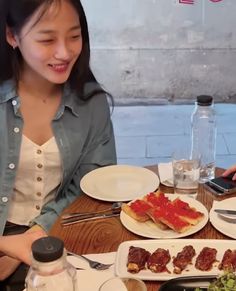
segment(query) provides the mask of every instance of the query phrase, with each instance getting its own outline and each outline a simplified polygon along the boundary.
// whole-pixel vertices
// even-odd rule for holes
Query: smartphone
[[[225,192],[221,190],[212,185],[208,182],[206,182],[205,184],[204,182],[204,187],[205,187],[211,192],[215,195],[219,196],[226,195],[226,193],[223,193]]]
[[[213,188],[222,192],[222,194],[220,195],[225,194],[229,194],[235,192],[236,192],[236,181],[232,181],[232,178],[235,173],[236,172],[232,173],[228,176],[226,177],[222,177],[222,176],[212,179],[208,182],[208,186],[213,187],[215,187]]]

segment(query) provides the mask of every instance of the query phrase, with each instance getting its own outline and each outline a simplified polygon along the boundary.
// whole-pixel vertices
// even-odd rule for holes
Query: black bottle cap
[[[44,237],[37,240],[32,244],[32,254],[35,260],[41,262],[50,262],[58,259],[63,255],[64,245],[63,241],[55,237],[49,236],[48,237]]]
[[[212,104],[213,98],[212,96],[206,95],[199,95],[201,96],[197,96],[197,104],[201,106],[208,106]]]

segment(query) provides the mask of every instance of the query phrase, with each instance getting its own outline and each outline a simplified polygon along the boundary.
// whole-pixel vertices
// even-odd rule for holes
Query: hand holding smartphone
[[[236,192],[236,181],[233,181],[232,178],[234,176],[235,172],[232,173],[226,177],[222,177],[222,176],[212,179],[208,182],[205,184],[209,187],[212,188],[215,194],[219,195],[230,194],[234,192]]]

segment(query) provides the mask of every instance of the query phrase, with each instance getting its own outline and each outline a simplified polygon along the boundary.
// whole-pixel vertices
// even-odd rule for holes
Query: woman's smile
[[[54,64],[49,64],[49,66],[54,72],[59,73],[63,73],[67,72],[67,71],[69,67],[70,62],[66,62],[68,63]]]

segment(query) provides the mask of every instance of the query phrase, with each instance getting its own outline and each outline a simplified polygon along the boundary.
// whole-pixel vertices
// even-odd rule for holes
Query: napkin
[[[171,187],[173,187],[173,176],[172,163],[170,162],[168,163],[159,163],[158,166],[159,174],[160,178],[160,182],[164,185]]]
[[[114,268],[113,264],[109,269],[101,271],[95,270],[96,269],[91,269],[88,263],[84,259],[73,256],[68,256],[67,259],[70,263],[76,267],[85,269],[83,270],[77,270],[78,291],[98,291],[103,282],[115,276]],[[116,252],[109,252],[111,253],[106,253],[94,254],[84,255],[90,259],[98,261],[104,263],[113,263],[115,262]]]

